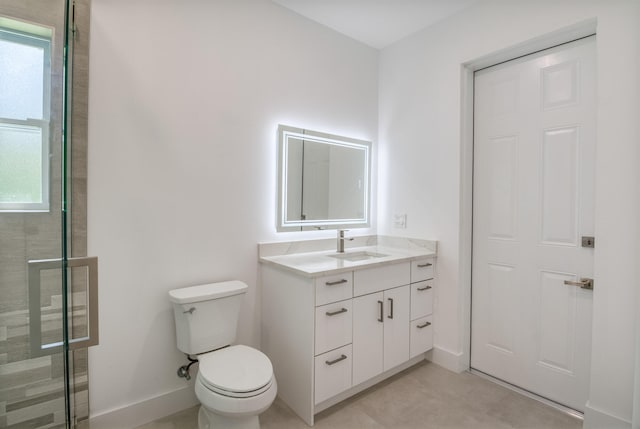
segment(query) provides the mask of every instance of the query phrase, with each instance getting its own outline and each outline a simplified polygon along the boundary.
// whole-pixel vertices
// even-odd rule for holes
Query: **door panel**
[[[476,72],[474,110],[474,170],[471,367],[577,410],[584,410],[587,397],[590,356],[592,291],[564,284],[593,276],[593,248],[581,248],[581,236],[593,236],[595,138],[595,38],[591,37]]]
[[[410,310],[410,285],[384,291],[384,300],[387,308],[384,320],[384,371],[388,370],[408,360],[410,349],[410,326],[409,322]]]
[[[383,372],[383,353],[384,299],[383,292],[361,296],[353,299],[353,385],[355,386]]]
[[[489,264],[488,267],[489,272],[488,289],[488,324],[489,332],[487,344],[505,353],[513,354],[517,334],[515,330],[515,323],[517,315],[516,308],[512,304],[515,298],[514,283],[514,267],[505,265]]]
[[[490,139],[488,147],[490,159],[495,168],[490,171],[489,196],[489,211],[490,215],[489,226],[489,233],[492,238],[503,239],[516,239],[517,203],[518,190],[517,185],[517,153],[518,145],[516,136],[503,136]]]
[[[573,345],[576,340],[576,288],[564,287],[563,280],[574,280],[574,275],[547,271],[541,273],[540,282],[540,311],[538,317],[539,323],[538,332],[540,333],[538,355],[538,363],[552,369],[572,375],[573,371]]]
[[[49,428],[75,427],[76,421],[88,418],[88,361],[86,348],[69,350],[68,338],[86,337],[97,329],[97,321],[89,322],[89,307],[97,308],[96,295],[86,294],[87,276],[69,256],[86,256],[86,180],[89,23],[89,0],[2,0],[0,7],[0,173],[0,219],[0,427]],[[38,192],[23,193],[34,184],[38,184]],[[32,53],[20,56],[19,51]],[[30,283],[38,287],[29,290]]]
[[[543,156],[540,175],[542,179],[542,219],[541,238],[544,244],[577,245],[578,212],[577,173],[578,127],[570,126],[543,131]]]

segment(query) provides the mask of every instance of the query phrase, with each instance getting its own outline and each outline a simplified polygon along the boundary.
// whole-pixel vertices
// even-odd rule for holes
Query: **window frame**
[[[0,25],[0,40],[6,41],[43,49],[43,84],[42,119],[28,118],[23,119],[0,117],[0,127],[4,125],[28,128],[41,130],[41,181],[42,197],[41,202],[6,202],[0,201],[0,212],[50,212],[50,134],[51,92],[51,52],[52,38],[28,33],[5,27]]]

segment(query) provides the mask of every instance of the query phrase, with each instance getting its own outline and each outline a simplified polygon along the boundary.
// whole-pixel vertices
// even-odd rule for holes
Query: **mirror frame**
[[[371,158],[372,142],[368,141],[294,127],[283,125],[278,125],[278,159],[277,163],[278,179],[277,217],[276,226],[278,232],[347,228],[363,228],[370,227],[371,217]],[[363,189],[364,198],[363,217],[347,219],[347,218],[304,220],[287,220],[286,216],[288,171],[287,167],[288,155],[288,138],[293,138],[352,148],[364,151],[364,167],[365,177]]]

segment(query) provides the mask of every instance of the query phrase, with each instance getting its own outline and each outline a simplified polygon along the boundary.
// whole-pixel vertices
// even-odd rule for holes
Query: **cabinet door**
[[[385,308],[384,329],[384,371],[385,371],[405,362],[409,359],[410,337],[410,288],[409,285],[392,289],[384,291],[384,304]]]
[[[353,299],[353,385],[355,386],[383,372],[383,345],[384,307],[383,292],[366,295]]]

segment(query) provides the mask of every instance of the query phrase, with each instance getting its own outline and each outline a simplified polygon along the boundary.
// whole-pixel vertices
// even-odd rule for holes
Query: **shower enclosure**
[[[89,28],[89,0],[0,0],[0,428],[71,428],[88,417],[88,346],[97,344],[97,258],[86,258],[86,169]]]

